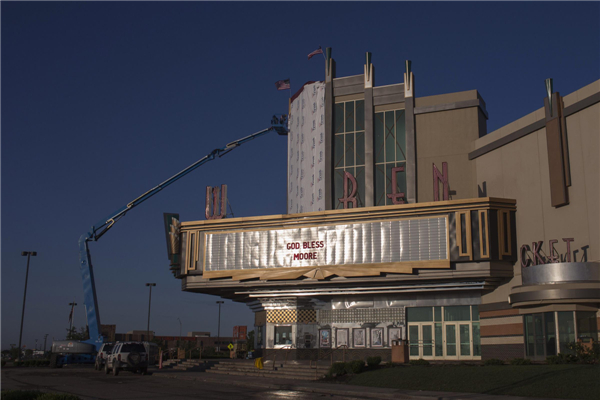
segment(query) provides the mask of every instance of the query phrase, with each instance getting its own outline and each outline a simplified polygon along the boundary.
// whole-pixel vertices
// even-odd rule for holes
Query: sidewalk
[[[360,386],[312,381],[301,381],[289,379],[243,376],[228,376],[208,374],[203,372],[184,372],[169,370],[157,370],[152,370],[152,376],[164,379],[177,379],[216,383],[225,381],[229,385],[234,385],[267,389],[295,391],[343,396],[353,398],[392,399],[437,400],[453,399],[451,400],[466,399],[497,400],[541,400],[541,398],[490,395],[473,393],[461,393],[403,390]]]

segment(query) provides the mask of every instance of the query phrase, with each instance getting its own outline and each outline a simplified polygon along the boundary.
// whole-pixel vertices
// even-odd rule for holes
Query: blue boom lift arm
[[[100,318],[95,287],[94,278],[88,243],[99,240],[110,228],[128,212],[165,188],[204,164],[226,154],[241,145],[274,130],[280,135],[287,135],[287,115],[273,116],[270,127],[229,143],[225,147],[213,150],[212,152],[130,202],[126,205],[91,227],[90,231],[80,237],[79,241],[80,263],[80,269],[83,281],[84,299],[90,338],[82,343],[94,344],[97,352],[104,341],[100,331]]]

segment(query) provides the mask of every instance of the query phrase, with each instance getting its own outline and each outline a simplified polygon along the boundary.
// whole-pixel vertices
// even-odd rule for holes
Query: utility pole
[[[220,323],[221,305],[225,302],[223,301],[218,301],[215,303],[217,303],[219,307],[218,320],[218,340],[219,344],[217,352],[218,350],[220,353],[220,344],[221,346],[220,339]]]
[[[78,304],[74,302],[68,304],[71,306],[70,321],[70,325],[69,334],[72,335],[73,326],[74,316],[74,307]]]
[[[180,324],[180,333],[178,341],[178,346],[179,348],[181,338],[182,336],[182,323],[179,317],[177,318]]]
[[[26,295],[28,279],[28,274],[30,261],[30,257],[33,256],[37,256],[37,252],[26,251],[22,251],[22,256],[27,256],[27,261],[26,276],[24,294],[21,323],[20,329],[19,342],[19,355],[17,360],[19,360],[20,362],[22,347],[21,348],[22,341],[22,336],[24,316],[26,300]]]
[[[149,343],[150,339],[149,331],[150,319],[151,299],[151,291],[153,286],[156,286],[156,283],[146,283],[146,287],[147,285],[150,289],[149,294],[149,299],[148,316],[147,335],[147,339],[146,339]]]

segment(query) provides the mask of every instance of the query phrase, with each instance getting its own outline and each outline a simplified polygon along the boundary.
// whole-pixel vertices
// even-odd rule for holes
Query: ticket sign
[[[204,271],[223,271],[253,269],[330,266],[448,260],[448,246],[447,219],[444,215],[437,217],[381,221],[284,229],[207,233],[204,262]]]

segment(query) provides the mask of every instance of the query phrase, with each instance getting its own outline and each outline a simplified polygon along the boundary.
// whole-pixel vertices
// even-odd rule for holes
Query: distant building
[[[106,341],[110,342],[114,342],[115,341],[116,329],[116,325],[106,325],[102,324],[100,327],[101,333],[105,340]]]
[[[187,336],[192,337],[210,337],[210,332],[188,332]]]

